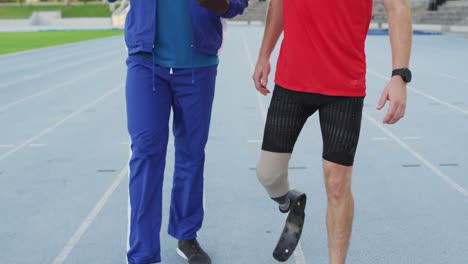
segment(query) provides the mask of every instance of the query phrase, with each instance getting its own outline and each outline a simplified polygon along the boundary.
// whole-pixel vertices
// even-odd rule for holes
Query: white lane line
[[[455,105],[442,100],[435,97],[422,91],[417,89],[412,86],[408,85],[408,90],[413,92],[414,93],[422,96],[427,98],[428,99],[446,106],[452,109],[462,113],[466,115],[468,115],[468,110],[463,109]],[[367,72],[381,79],[385,80],[389,80],[390,78],[380,73],[368,68]]]
[[[299,242],[294,253],[293,254],[295,261],[296,264],[305,264],[305,257],[303,252],[302,249],[301,243]],[[241,32],[243,43],[244,49],[248,59],[250,68],[253,73],[254,69],[254,64],[244,32]],[[259,106],[259,110],[261,114],[263,121],[266,122],[267,113],[265,105],[260,95],[260,93],[255,90],[255,91],[257,95],[257,99]]]
[[[39,133],[32,137],[24,141],[24,142],[3,154],[0,155],[0,161],[19,151],[43,136],[49,133],[67,121],[77,116],[100,102],[106,98],[120,90],[124,86],[122,85],[118,87],[108,91],[104,94],[91,102],[75,111],[43,130]]]
[[[65,44],[54,46],[39,48],[34,49],[25,51],[20,51],[18,52],[1,55],[0,54],[0,59],[24,55],[26,55],[30,53],[34,53],[46,50],[59,49],[63,48],[67,48],[67,49],[63,51],[69,52],[73,52],[77,49],[80,49],[88,43],[88,42],[97,41],[104,39],[104,38],[100,39],[94,39],[77,42]]]
[[[130,196],[128,188],[127,191],[127,206],[128,204],[127,211],[127,236],[126,251],[127,253],[130,249],[130,240],[131,220],[131,211]],[[130,143],[128,146],[129,152],[129,156],[127,163],[127,172],[128,170],[127,177],[128,181],[130,181],[130,161],[132,157],[132,151]],[[125,254],[125,263],[128,264],[129,264],[128,259]],[[130,140],[131,142],[131,137]]]
[[[456,79],[454,80],[458,79],[458,78],[452,75],[446,74],[447,73],[443,73],[439,74],[440,76],[445,77],[451,79]]]
[[[28,75],[22,76],[21,80],[22,79],[28,80],[31,79],[36,79],[42,77],[42,74],[38,73],[33,73]]]
[[[0,148],[12,148],[15,146],[11,144],[7,144],[9,145],[0,145]]]
[[[375,141],[385,141],[389,139],[386,137],[374,137],[370,140]]]
[[[94,221],[100,212],[106,204],[110,198],[122,181],[127,176],[128,172],[128,166],[125,166],[120,172],[113,182],[104,194],[78,228],[72,236],[65,245],[61,252],[58,254],[52,263],[55,264],[62,264],[70,254],[71,252],[80,240],[83,235]]]
[[[246,33],[242,32],[242,37],[243,43],[247,56],[250,66],[250,68],[253,73],[254,70],[254,61],[249,50],[248,44],[246,40],[245,34]],[[260,93],[256,91],[257,101],[259,105],[259,109],[264,120],[265,122],[266,120],[267,113],[266,109],[267,109],[263,101]]]
[[[75,57],[80,58],[86,57],[95,56],[98,54],[102,53],[102,50],[90,50],[92,51],[79,52],[71,51],[68,53],[58,57],[53,57],[53,59],[47,58],[47,63],[56,63],[61,61],[68,60],[71,58]],[[30,68],[35,68],[39,67],[40,68],[44,63],[44,58],[34,59],[35,64],[30,62],[32,61],[28,61],[18,65],[17,67],[9,67],[6,69],[4,69],[8,71],[3,71],[0,73],[5,74],[10,74],[13,72],[15,72],[23,70]]]
[[[0,88],[8,87],[14,84],[20,83],[26,81],[39,78],[45,75],[58,72],[80,65],[106,57],[112,55],[117,55],[118,53],[119,52],[111,51],[113,52],[108,52],[103,54],[99,56],[93,56],[90,58],[71,63],[70,63],[63,65],[59,65],[59,67],[42,72],[32,75],[22,77],[12,81],[0,84]]]
[[[468,80],[461,78],[460,78],[456,76],[444,73],[440,73],[439,75],[446,78],[459,81],[464,83],[468,83]]]
[[[440,77],[441,76],[451,79],[456,79],[458,78],[450,74],[444,73],[440,73]]]
[[[452,188],[457,191],[465,197],[468,197],[468,190],[465,189],[449,176],[447,175],[416,151],[409,146],[407,144],[386,128],[378,121],[373,117],[364,111],[363,116],[370,121],[377,127],[385,133],[388,137],[392,139],[403,148],[406,150],[414,157],[431,170],[435,174],[438,176]]]
[[[31,95],[22,98],[2,106],[0,106],[0,111],[4,111],[14,106],[27,101],[34,98],[59,89],[64,88],[89,76],[98,73],[114,66],[114,61],[111,61],[107,66],[101,67],[90,72],[86,72],[86,74],[78,74],[76,78],[73,78],[67,81],[45,90],[39,91]]]
[[[39,148],[44,147],[47,145],[45,144],[41,144],[35,143],[37,144],[29,144],[29,147],[32,148]]]
[[[419,140],[420,138],[421,137],[413,136],[406,136],[402,138],[404,139],[402,140]]]
[[[293,251],[293,255],[295,258],[296,264],[305,264],[305,259],[301,244],[299,243],[296,248],[294,252]]]

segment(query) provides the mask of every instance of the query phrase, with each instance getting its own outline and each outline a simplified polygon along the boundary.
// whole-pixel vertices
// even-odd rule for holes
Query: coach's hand
[[[229,9],[230,5],[230,1],[228,0],[197,0],[198,4],[203,7],[219,15],[222,15],[226,13]]]
[[[400,120],[404,116],[406,107],[407,95],[406,88],[406,84],[400,76],[393,76],[383,91],[380,99],[378,103],[377,109],[380,110],[384,107],[387,101],[389,101],[390,105],[387,113],[383,120],[384,123],[389,124],[394,124]]]
[[[267,89],[268,80],[268,76],[270,72],[271,68],[270,63],[268,58],[259,58],[257,62],[253,76],[253,80],[256,88],[261,94],[266,95],[271,92]]]

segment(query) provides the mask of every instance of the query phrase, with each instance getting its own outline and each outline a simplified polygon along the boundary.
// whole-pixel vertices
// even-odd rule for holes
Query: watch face
[[[406,68],[401,68],[403,69],[399,69],[393,70],[392,75],[393,76],[397,75],[401,76],[401,77],[404,81],[408,83],[409,82],[412,80],[412,74],[410,70]]]
[[[403,80],[404,81],[408,83],[409,82],[411,82],[412,76],[411,71],[407,68],[401,68],[403,69],[399,69],[393,70],[392,75],[392,76],[399,75]]]
[[[412,78],[412,74],[410,70],[409,69],[405,69],[404,74],[405,75],[403,75],[406,82],[410,82]]]

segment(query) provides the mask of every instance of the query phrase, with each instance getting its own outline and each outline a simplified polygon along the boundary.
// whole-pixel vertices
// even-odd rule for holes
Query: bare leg
[[[330,264],[345,264],[350,239],[352,231],[352,227],[354,214],[354,201],[351,188],[352,166],[343,166],[324,160],[323,164],[324,168],[325,185],[326,187],[328,201],[327,214],[328,243],[330,260]]]

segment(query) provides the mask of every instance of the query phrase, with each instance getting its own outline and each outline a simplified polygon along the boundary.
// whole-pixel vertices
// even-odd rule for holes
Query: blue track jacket
[[[187,0],[189,3],[192,25],[192,43],[194,50],[211,55],[217,55],[222,43],[223,35],[222,26],[220,18],[231,18],[236,16],[242,14],[245,9],[248,5],[248,0],[230,0],[230,8],[226,13],[220,16],[202,7],[194,0]],[[133,54],[139,52],[145,52],[152,53],[155,44],[156,18],[156,4],[157,0],[133,0],[129,2],[131,6],[127,16],[125,26],[125,39],[129,54]],[[117,0],[107,0],[114,3]]]

